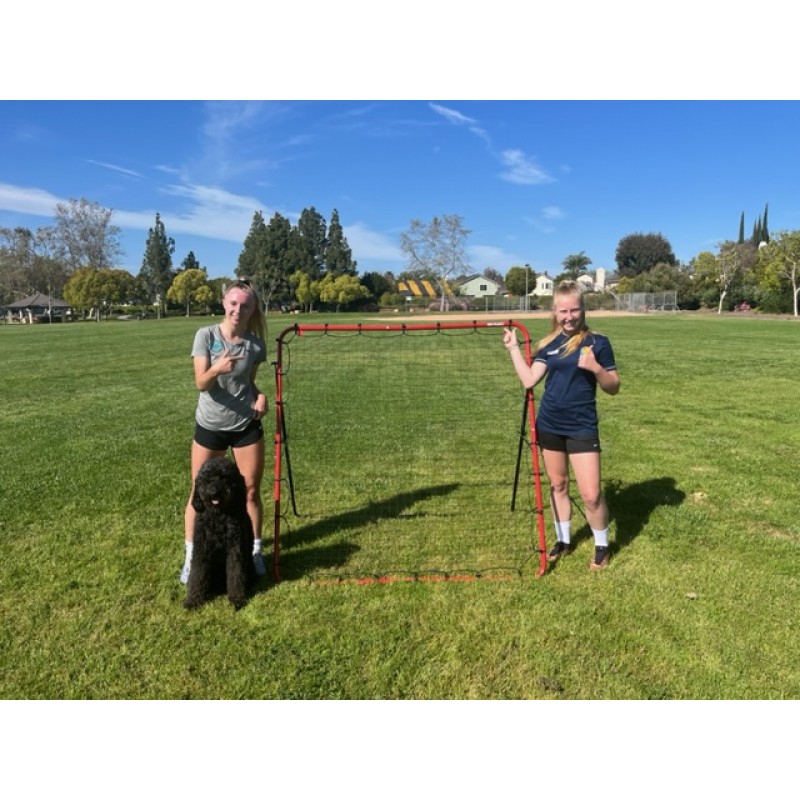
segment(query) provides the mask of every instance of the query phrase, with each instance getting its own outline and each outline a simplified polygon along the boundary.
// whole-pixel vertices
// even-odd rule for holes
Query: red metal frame
[[[521,324],[512,320],[499,321],[481,321],[459,322],[366,324],[298,324],[284,329],[277,338],[277,355],[275,363],[276,388],[275,401],[276,427],[274,441],[274,471],[273,488],[274,522],[273,572],[276,581],[281,582],[280,565],[280,513],[282,470],[282,451],[284,444],[285,423],[283,405],[283,350],[285,338],[290,334],[301,336],[305,332],[404,332],[488,328],[514,328],[522,334],[526,361],[529,365],[532,359],[531,342],[527,329]],[[535,406],[533,389],[528,389],[525,397],[534,483],[534,496],[539,538],[540,564],[536,577],[541,577],[546,572],[546,541],[539,460],[535,424]],[[364,579],[357,582],[374,582],[376,579]],[[463,575],[449,579],[464,579]]]

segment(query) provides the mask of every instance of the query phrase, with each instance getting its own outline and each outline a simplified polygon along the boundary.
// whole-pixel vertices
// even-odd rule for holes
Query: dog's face
[[[199,512],[216,509],[223,513],[232,511],[245,502],[245,485],[243,477],[234,463],[226,458],[214,458],[204,463],[200,469],[196,477],[192,501],[193,507]]]

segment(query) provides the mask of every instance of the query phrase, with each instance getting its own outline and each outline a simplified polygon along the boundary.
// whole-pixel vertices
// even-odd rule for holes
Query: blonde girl
[[[596,405],[596,386],[611,396],[619,392],[620,382],[610,341],[604,336],[590,330],[586,323],[583,294],[575,281],[564,281],[554,290],[552,328],[535,346],[533,363],[529,366],[520,351],[514,330],[505,329],[504,343],[510,354],[517,374],[526,388],[534,387],[547,375],[544,392],[537,406],[536,431],[550,485],[551,506],[556,530],[556,543],[547,556],[551,563],[572,552],[571,531],[571,502],[569,492],[569,472],[571,466],[596,547],[588,569],[598,572],[608,565],[610,557],[608,535],[609,513],[601,489],[601,453]]]
[[[191,472],[192,486],[202,464],[214,457],[224,456],[230,447],[235,462],[245,481],[247,492],[247,511],[252,522],[254,539],[253,559],[257,574],[264,575],[266,570],[261,553],[263,510],[260,491],[265,461],[265,447],[262,420],[268,408],[267,398],[255,383],[258,366],[266,360],[266,323],[260,300],[249,281],[239,279],[227,288],[223,296],[224,318],[220,323],[200,328],[195,335],[191,353],[194,364],[194,381],[199,394],[195,415],[195,432],[191,447]],[[180,578],[182,583],[187,583],[191,566],[195,512],[190,497],[185,510],[185,559]]]

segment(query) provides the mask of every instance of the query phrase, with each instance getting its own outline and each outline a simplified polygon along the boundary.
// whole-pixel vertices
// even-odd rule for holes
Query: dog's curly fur
[[[216,594],[225,593],[237,610],[246,604],[249,590],[256,579],[252,556],[253,538],[252,523],[247,513],[245,481],[235,464],[229,458],[212,458],[203,464],[196,477],[191,502],[197,513],[194,529],[194,543],[185,602],[185,608],[197,608]]]

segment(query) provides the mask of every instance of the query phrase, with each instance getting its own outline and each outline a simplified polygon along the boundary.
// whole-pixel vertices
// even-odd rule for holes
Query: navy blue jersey
[[[580,349],[565,357],[561,348],[569,338],[561,333],[554,340],[536,353],[534,360],[545,364],[547,368],[544,391],[538,406],[536,422],[540,430],[565,436],[598,436],[598,421],[596,407],[596,392],[597,380],[593,373],[578,367]],[[616,370],[614,355],[609,339],[601,334],[589,333],[581,346],[591,346],[598,363],[607,370]]]

